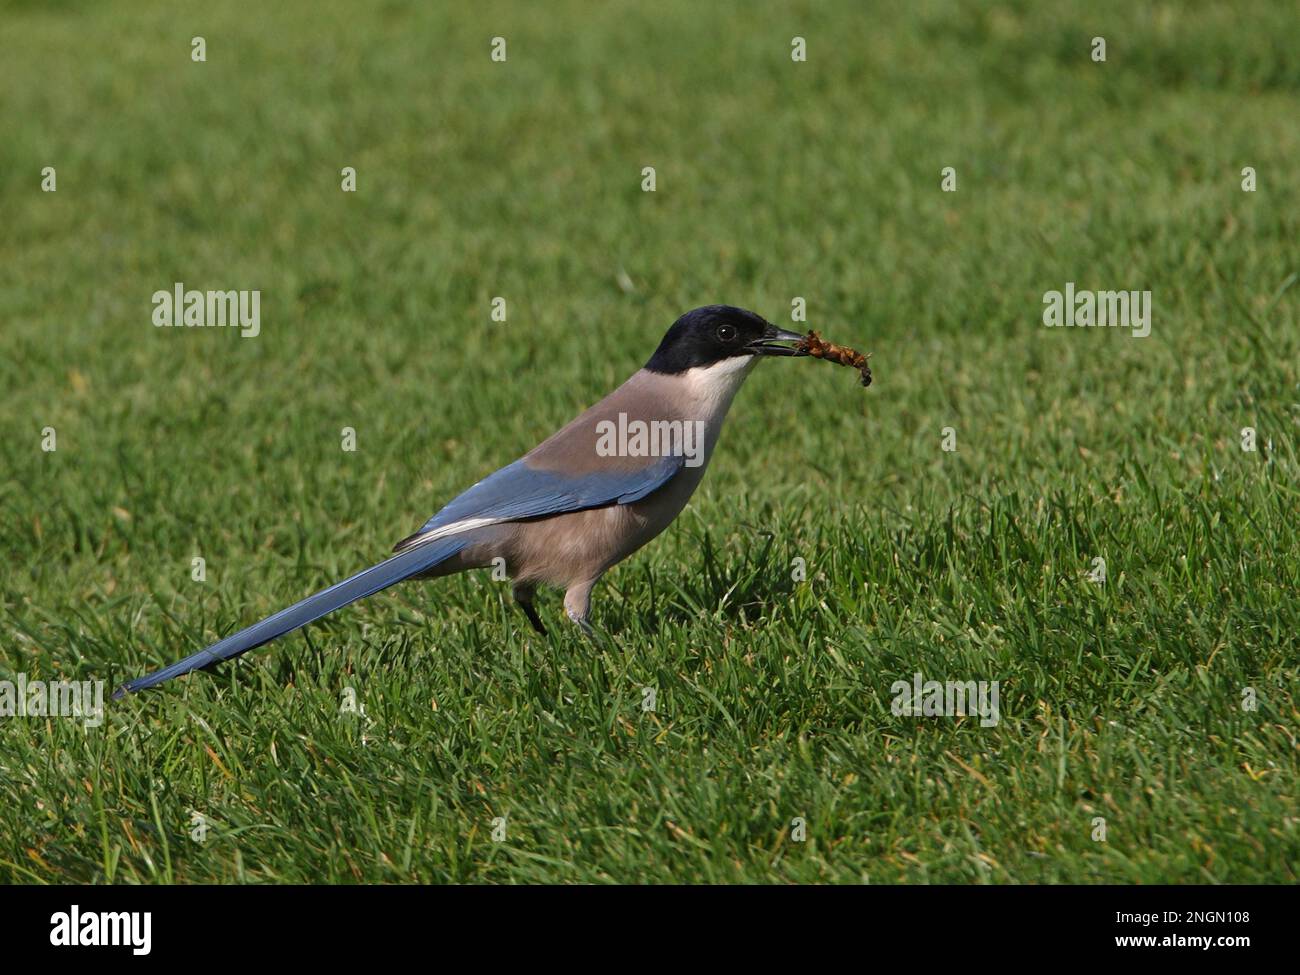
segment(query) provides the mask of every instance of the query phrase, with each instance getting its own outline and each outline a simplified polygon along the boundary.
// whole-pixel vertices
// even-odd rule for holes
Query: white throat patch
[[[692,368],[681,374],[683,379],[694,394],[704,401],[723,399],[725,403],[729,402],[759,358],[756,354],[726,358],[710,365]]]

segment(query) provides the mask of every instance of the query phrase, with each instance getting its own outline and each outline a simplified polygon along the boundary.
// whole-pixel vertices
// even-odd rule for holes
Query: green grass
[[[376,560],[466,485],[516,457],[636,369],[680,311],[725,300],[786,323],[793,296],[808,298],[810,326],[874,354],[875,385],[864,394],[849,372],[806,361],[765,363],[740,394],[707,479],[677,524],[598,587],[593,618],[609,641],[593,647],[567,630],[553,594],[541,604],[552,634],[538,639],[487,573],[398,587],[227,666],[112,705],[98,730],[72,720],[0,719],[0,878],[19,882],[448,881],[1296,882],[1300,860],[1296,688],[1300,623],[1300,328],[1300,75],[1293,4],[954,4],[476,4],[464,14],[419,3],[118,3],[7,3],[0,75],[0,470],[0,678],[123,680],[172,661]],[[152,327],[150,294],[179,280],[194,288],[262,289],[262,335]],[[1151,289],[1152,335],[1043,328],[1042,295],[1071,281],[1089,289]],[[889,685],[916,672],[938,680],[1000,680],[1002,721],[894,716]],[[339,713],[344,688],[354,687],[367,717]],[[193,809],[212,823],[205,843],[188,838]],[[491,36],[508,38],[508,62],[489,61]],[[57,193],[39,192],[41,167],[57,167]],[[508,298],[508,324],[488,320],[495,295]],[[340,168],[358,169],[358,193],[340,192]],[[207,38],[207,63],[189,61],[191,36]],[[1089,60],[1092,36],[1107,36],[1108,62]],[[809,61],[790,62],[792,36],[807,37]],[[939,192],[942,167],[957,168],[958,192]],[[1085,578],[1095,557],[1108,563],[1104,587]],[[657,167],[657,193],[639,191],[646,165]],[[1258,451],[1239,449],[1244,426],[1258,429]],[[207,559],[207,582],[190,581],[192,557]],[[1242,167],[1257,169],[1258,192],[1241,191]],[[357,429],[357,452],[340,450],[342,427]]]

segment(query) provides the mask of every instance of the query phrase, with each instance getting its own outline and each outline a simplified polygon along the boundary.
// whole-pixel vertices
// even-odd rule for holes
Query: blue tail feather
[[[468,542],[463,538],[452,537],[407,550],[311,596],[188,657],[169,666],[124,684],[113,693],[113,700],[126,694],[155,686],[168,680],[247,652],[316,620],[344,606],[434,567],[459,552]]]

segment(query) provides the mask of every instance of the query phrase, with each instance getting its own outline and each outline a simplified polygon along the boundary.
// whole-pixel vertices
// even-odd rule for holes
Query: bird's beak
[[[762,338],[748,345],[747,350],[753,354],[758,355],[791,356],[805,356],[809,353],[805,349],[777,343],[799,342],[804,337],[800,334],[781,329],[769,325]]]

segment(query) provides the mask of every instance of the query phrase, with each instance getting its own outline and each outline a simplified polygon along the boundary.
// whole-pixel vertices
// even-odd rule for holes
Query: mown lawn
[[[487,573],[394,589],[228,665],[107,706],[101,727],[70,719],[0,717],[0,879],[16,882],[712,882],[1296,882],[1300,871],[1296,688],[1300,623],[1300,327],[1300,67],[1295,4],[1185,3],[648,4],[184,3],[0,3],[0,330],[0,679],[122,681],[176,659],[376,560],[465,486],[516,457],[638,368],[682,310],[727,301],[788,325],[792,298],[806,298],[809,327],[872,352],[876,383],[864,393],[848,372],[805,360],[764,363],[739,397],[705,484],[671,531],[606,577],[596,595],[597,646],[568,631],[554,594],[541,603],[552,632],[539,639]],[[261,334],[153,327],[150,295],[179,281],[198,289],[261,289]],[[1043,327],[1043,293],[1065,287],[1152,291],[1152,333]],[[919,673],[936,680],[1000,682],[1000,722],[893,714],[891,685]],[[340,190],[342,167],[356,167],[357,192]],[[806,38],[807,62],[790,60],[792,37]],[[507,39],[507,61],[490,60],[492,37]],[[366,714],[340,712],[350,687]]]

